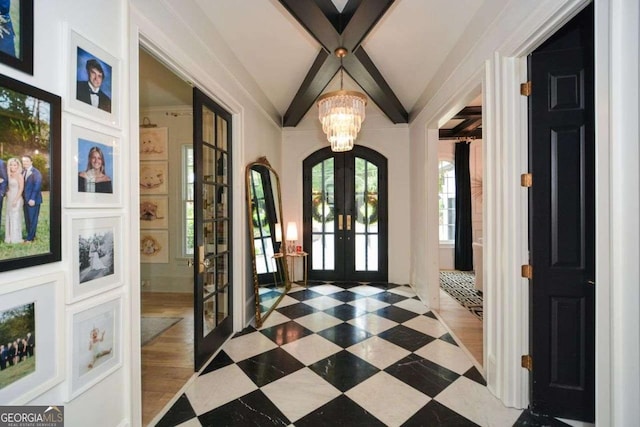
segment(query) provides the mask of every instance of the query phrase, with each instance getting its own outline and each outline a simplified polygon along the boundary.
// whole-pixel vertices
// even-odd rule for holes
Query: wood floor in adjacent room
[[[483,322],[477,318],[440,288],[440,308],[437,312],[446,324],[469,352],[482,367],[483,365]]]
[[[142,421],[145,426],[153,419],[187,382],[194,373],[194,348],[193,335],[194,331],[193,308],[193,295],[185,293],[143,292],[141,296],[141,310],[142,316],[171,317],[182,317],[183,319],[165,331],[142,348]]]

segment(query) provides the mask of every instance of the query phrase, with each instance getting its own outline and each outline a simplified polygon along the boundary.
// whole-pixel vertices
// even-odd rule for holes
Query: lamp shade
[[[286,233],[286,237],[288,241],[297,241],[298,237],[297,226],[295,222],[288,222],[287,227]]]

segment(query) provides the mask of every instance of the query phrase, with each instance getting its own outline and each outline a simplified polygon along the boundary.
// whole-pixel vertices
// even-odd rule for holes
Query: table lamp
[[[289,244],[287,248],[287,253],[294,253],[295,251],[296,242],[298,238],[297,226],[295,222],[288,222],[287,226],[286,237],[287,241]]]

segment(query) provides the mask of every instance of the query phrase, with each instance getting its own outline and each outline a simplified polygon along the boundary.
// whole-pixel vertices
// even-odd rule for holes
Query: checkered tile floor
[[[484,379],[444,327],[416,296],[411,287],[391,284],[323,283],[304,288],[295,286],[285,297],[259,330],[249,327],[229,340],[156,425],[161,426],[265,426],[269,425],[322,426],[511,426],[524,418],[522,411],[506,408],[486,389]]]

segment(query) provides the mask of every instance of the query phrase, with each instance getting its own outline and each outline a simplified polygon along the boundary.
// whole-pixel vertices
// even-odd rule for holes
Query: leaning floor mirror
[[[246,185],[248,221],[250,242],[252,255],[253,273],[256,307],[256,326],[260,327],[289,289],[288,270],[282,244],[283,228],[281,198],[279,178],[265,157],[261,158],[248,165],[246,171]]]

